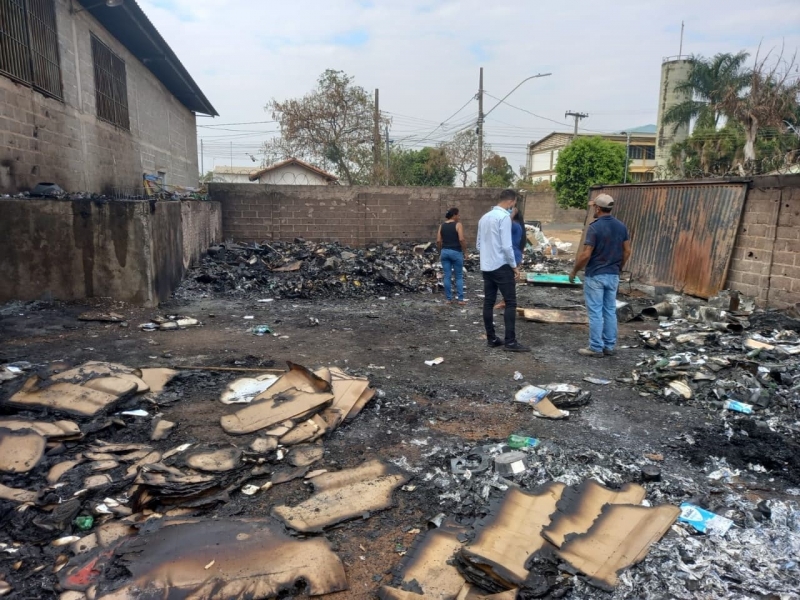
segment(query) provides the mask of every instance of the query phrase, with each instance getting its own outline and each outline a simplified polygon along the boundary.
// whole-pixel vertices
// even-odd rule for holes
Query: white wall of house
[[[328,185],[328,181],[316,173],[295,164],[291,164],[269,171],[260,176],[258,182],[262,184],[305,185]]]
[[[123,193],[142,190],[142,174],[164,172],[167,185],[196,186],[198,182],[198,169],[195,115],[175,98],[156,77],[86,11],[70,14],[68,0],[54,0],[63,95],[61,100],[52,98],[0,74],[0,193],[13,193],[31,188],[38,182],[55,182],[68,191],[86,191],[102,193]],[[98,118],[95,98],[94,69],[91,44],[92,33],[125,62],[130,128],[124,130]]]

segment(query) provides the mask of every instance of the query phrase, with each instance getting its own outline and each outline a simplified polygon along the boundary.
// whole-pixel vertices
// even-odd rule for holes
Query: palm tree
[[[664,123],[672,123],[677,127],[683,124],[688,125],[692,119],[697,119],[697,126],[716,129],[723,112],[720,108],[722,101],[732,95],[737,95],[750,84],[750,71],[742,67],[749,56],[747,52],[742,51],[735,54],[727,53],[719,53],[709,60],[702,56],[690,56],[691,68],[687,80],[676,86],[675,91],[689,95],[688,99],[670,108],[664,116]]]
[[[718,105],[720,110],[726,115],[742,125],[745,134],[744,157],[746,162],[756,161],[755,148],[759,127],[775,127],[784,132],[787,120],[796,118],[798,111],[798,98],[800,94],[800,79],[794,78],[797,68],[796,55],[789,60],[784,60],[782,51],[771,67],[767,64],[770,58],[768,53],[764,59],[760,60],[756,57],[755,66],[747,75],[746,94],[739,94],[730,89],[723,95]]]

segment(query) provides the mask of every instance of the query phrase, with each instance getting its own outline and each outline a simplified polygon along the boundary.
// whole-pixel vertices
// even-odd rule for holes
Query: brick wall
[[[585,209],[564,209],[558,206],[555,192],[551,190],[543,192],[528,192],[526,197],[525,216],[525,220],[536,220],[540,221],[544,224],[558,224],[583,223],[586,215]]]
[[[297,237],[320,241],[337,240],[345,244],[358,246],[369,243],[398,240],[415,241],[433,240],[448,208],[459,207],[468,242],[474,244],[478,219],[496,203],[501,190],[484,188],[304,186],[236,184],[211,183],[208,188],[211,198],[222,205],[223,237],[240,241],[291,240]]]
[[[800,207],[800,176],[756,178],[747,196],[728,272],[728,287],[749,296],[755,297],[761,306],[782,307],[800,301]]]
[[[86,11],[71,15],[68,0],[55,0],[63,92],[63,101],[49,98],[0,74],[0,193],[14,193],[29,189],[38,182],[52,181],[69,191],[113,192],[135,191],[142,186],[142,172],[166,171],[168,184],[193,186],[197,184],[196,116],[179,102],[144,65],[135,58]],[[96,118],[94,78],[90,33],[96,35],[125,61],[130,123],[130,130],[122,130]]]

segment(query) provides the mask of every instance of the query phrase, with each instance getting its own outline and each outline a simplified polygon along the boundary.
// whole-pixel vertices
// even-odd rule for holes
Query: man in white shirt
[[[505,351],[518,352],[529,352],[531,348],[521,345],[516,339],[515,331],[516,315],[516,281],[519,277],[519,267],[516,263],[512,242],[511,225],[511,212],[517,201],[517,193],[511,189],[501,191],[499,203],[482,217],[479,223],[476,246],[480,255],[480,264],[484,282],[484,296],[483,316],[488,346],[493,347],[504,346]],[[496,336],[493,315],[493,310],[499,289],[505,302],[504,318],[505,332],[505,340],[501,340]]]

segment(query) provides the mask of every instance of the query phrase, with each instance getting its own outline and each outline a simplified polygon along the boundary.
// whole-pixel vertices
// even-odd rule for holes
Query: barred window
[[[98,118],[124,129],[130,129],[129,120],[125,62],[108,47],[92,34],[91,41],[94,69],[95,91]]]
[[[54,0],[0,0],[0,73],[31,86],[47,95],[62,99],[62,86]]]

